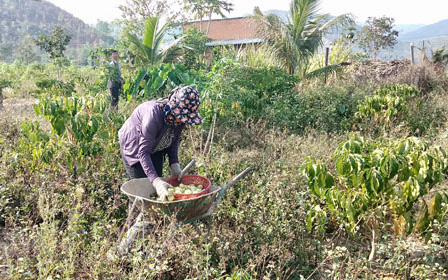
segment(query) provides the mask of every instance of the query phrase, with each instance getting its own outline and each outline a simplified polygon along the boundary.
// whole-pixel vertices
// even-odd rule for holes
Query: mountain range
[[[0,0],[0,61],[12,62],[15,59],[23,59],[23,53],[27,53],[34,52],[35,56],[42,55],[40,56],[45,57],[42,52],[37,49],[33,42],[34,38],[41,34],[50,34],[56,25],[63,27],[72,38],[69,45],[68,52],[75,56],[79,50],[86,46],[97,46],[109,44],[115,40],[107,35],[103,34],[85,23],[68,12],[60,8],[45,0]]]

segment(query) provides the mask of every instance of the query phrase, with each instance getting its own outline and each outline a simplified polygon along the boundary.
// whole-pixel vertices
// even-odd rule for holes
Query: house
[[[210,21],[207,20],[191,22],[184,25],[183,29],[185,30],[194,26],[200,30],[204,30],[212,41],[206,44],[210,46],[233,46],[237,49],[238,48],[244,47],[250,44],[257,44],[263,41],[257,29],[257,23],[254,17],[239,17],[235,18],[213,19]]]

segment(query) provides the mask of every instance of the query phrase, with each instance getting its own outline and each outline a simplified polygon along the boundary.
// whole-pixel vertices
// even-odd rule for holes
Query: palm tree
[[[169,46],[164,49],[160,48],[168,29],[173,25],[169,23],[164,24],[159,30],[159,17],[149,17],[145,25],[145,30],[142,42],[135,34],[127,33],[130,43],[134,46],[136,53],[136,57],[140,60],[142,64],[147,66],[167,62],[173,62],[180,54],[180,48],[179,44],[183,37],[174,40]]]
[[[258,7],[255,10],[256,17],[262,22],[260,30],[266,43],[273,46],[275,50],[277,58],[283,62],[290,74],[297,74],[302,77],[306,76],[309,62],[313,56],[323,44],[323,36],[331,31],[335,28],[346,25],[350,25],[354,23],[352,16],[349,14],[344,14],[333,18],[328,14],[318,14],[320,0],[292,0],[290,7],[289,23],[284,23],[278,16],[271,14],[264,16]]]

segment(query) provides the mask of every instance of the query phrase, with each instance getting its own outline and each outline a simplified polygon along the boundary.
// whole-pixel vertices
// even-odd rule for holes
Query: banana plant
[[[186,69],[179,64],[159,64],[159,65],[146,68],[141,68],[138,72],[134,80],[124,86],[124,91],[128,99],[134,96],[137,97],[142,97],[149,99],[156,97],[160,97],[160,91],[169,88],[173,88],[182,85],[194,84],[195,75],[190,70]]]

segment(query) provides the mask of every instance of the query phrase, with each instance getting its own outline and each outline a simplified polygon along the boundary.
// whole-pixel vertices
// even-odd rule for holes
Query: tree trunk
[[[209,32],[211,19],[212,15],[212,12],[210,12],[209,17],[207,29],[206,36],[208,36]]]

